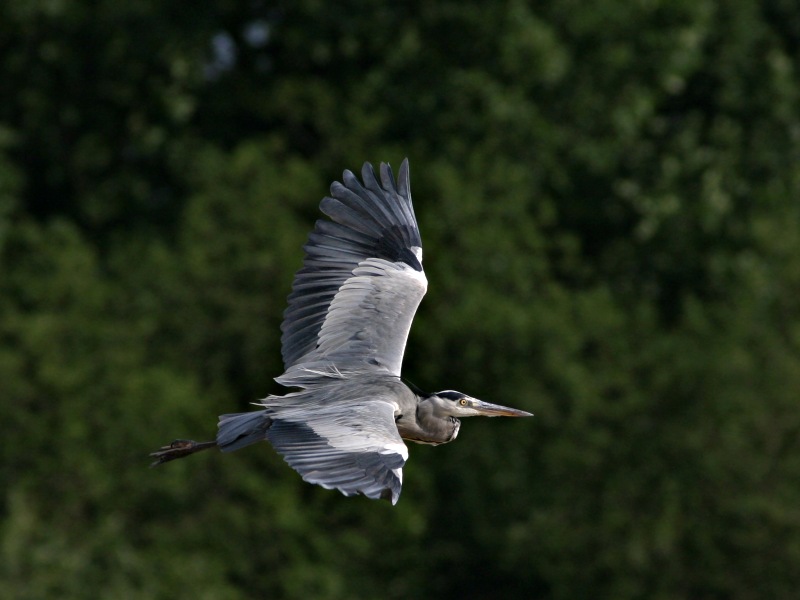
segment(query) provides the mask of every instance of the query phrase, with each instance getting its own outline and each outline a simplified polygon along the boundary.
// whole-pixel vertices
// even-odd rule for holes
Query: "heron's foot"
[[[167,462],[190,455],[197,452],[217,446],[216,441],[200,442],[196,442],[192,440],[174,440],[171,444],[162,447],[157,451],[150,454],[151,457],[155,457],[157,459],[149,466],[154,467]]]

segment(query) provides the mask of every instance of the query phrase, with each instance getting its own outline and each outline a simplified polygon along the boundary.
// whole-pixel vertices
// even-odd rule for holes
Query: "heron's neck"
[[[414,413],[409,415],[404,414],[396,422],[401,437],[406,440],[435,445],[446,443],[455,440],[460,427],[460,421],[453,417],[436,415],[433,406],[423,400],[418,404]]]

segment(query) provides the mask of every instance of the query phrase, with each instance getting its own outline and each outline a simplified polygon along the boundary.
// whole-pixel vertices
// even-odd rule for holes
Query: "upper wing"
[[[303,267],[296,275],[282,325],[282,351],[286,372],[276,380],[285,385],[303,385],[320,376],[337,372],[378,369],[399,376],[408,333],[416,310],[427,288],[427,282],[422,267],[421,240],[410,197],[408,160],[403,160],[396,183],[389,165],[380,164],[380,184],[371,165],[366,162],[362,169],[363,186],[349,170],[343,173],[343,183],[336,182],[331,185],[331,196],[323,199],[320,208],[332,221],[319,220],[304,247],[306,254]]]
[[[272,407],[265,401],[271,422],[265,434],[273,446],[306,481],[331,489],[337,489],[347,496],[361,494],[374,499],[389,499],[394,505],[399,498],[402,482],[402,469],[408,457],[408,450],[400,437],[394,422],[394,414],[398,407],[397,403],[388,399],[360,398],[357,393],[341,394],[334,391],[335,398],[329,397],[325,385],[309,391],[300,392],[292,405],[281,403]]]

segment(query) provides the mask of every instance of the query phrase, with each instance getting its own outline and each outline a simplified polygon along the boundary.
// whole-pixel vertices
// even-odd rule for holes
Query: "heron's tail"
[[[216,442],[222,452],[231,452],[267,438],[266,433],[273,421],[266,410],[220,415],[219,420],[219,426]]]

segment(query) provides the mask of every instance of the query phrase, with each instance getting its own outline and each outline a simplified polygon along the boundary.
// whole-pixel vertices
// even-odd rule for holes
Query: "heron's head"
[[[517,417],[533,416],[532,413],[482,401],[457,391],[445,390],[433,394],[427,399],[434,407],[434,412],[442,416],[448,416],[457,418],[477,416],[483,416],[494,417],[498,416]]]

